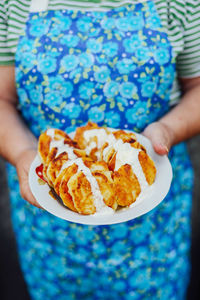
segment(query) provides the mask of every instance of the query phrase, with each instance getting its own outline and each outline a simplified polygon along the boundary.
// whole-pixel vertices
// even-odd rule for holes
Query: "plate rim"
[[[172,166],[167,155],[162,156],[158,154],[154,151],[151,143],[149,139],[143,135],[130,130],[123,129],[124,131],[135,133],[138,140],[142,139],[145,143],[142,142],[145,148],[150,148],[146,151],[152,158],[152,155],[148,153],[151,150],[155,157],[159,158],[168,170],[168,175],[166,179],[166,183],[160,192],[159,199],[152,202],[144,208],[144,204],[148,197],[138,203],[137,202],[137,198],[134,207],[126,208],[120,213],[120,220],[118,220],[119,216],[119,213],[116,212],[112,214],[82,215],[78,213],[72,211],[51,197],[48,191],[48,197],[50,197],[60,205],[65,212],[63,216],[49,208],[48,203],[39,199],[38,194],[38,188],[35,188],[34,184],[42,189],[46,188],[46,189],[50,190],[50,188],[46,182],[44,185],[39,185],[38,181],[39,177],[37,175],[35,171],[36,167],[40,165],[42,162],[38,154],[38,152],[31,164],[29,171],[28,179],[30,188],[32,193],[36,199],[39,204],[47,211],[53,215],[64,220],[84,225],[92,225],[96,226],[101,225],[108,225],[117,224],[129,221],[149,212],[159,205],[164,199],[168,193],[170,188],[173,176]],[[152,186],[149,187],[149,191],[157,182],[156,179]],[[73,137],[74,133],[75,132],[71,132],[68,136]],[[112,130],[116,130],[118,129],[112,128],[107,128]],[[134,209],[134,216],[131,214]],[[156,166],[157,171],[158,173],[158,169]]]

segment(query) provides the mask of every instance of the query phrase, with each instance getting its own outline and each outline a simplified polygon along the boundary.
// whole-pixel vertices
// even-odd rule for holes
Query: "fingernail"
[[[167,151],[165,152],[169,153],[169,150],[167,146],[166,145],[162,145],[162,147]]]

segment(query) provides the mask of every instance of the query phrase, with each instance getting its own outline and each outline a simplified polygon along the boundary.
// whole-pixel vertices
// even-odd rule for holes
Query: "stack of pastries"
[[[129,206],[136,201],[137,197],[146,191],[148,187],[153,184],[156,174],[156,169],[154,163],[147,153],[145,149],[136,139],[135,134],[121,130],[112,130],[101,127],[94,123],[89,122],[86,126],[78,127],[72,140],[64,131],[57,129],[49,129],[40,135],[38,146],[38,152],[43,164],[43,176],[51,187],[61,199],[64,205],[73,211],[86,215],[98,213],[112,213],[116,211],[118,207],[124,207]]]

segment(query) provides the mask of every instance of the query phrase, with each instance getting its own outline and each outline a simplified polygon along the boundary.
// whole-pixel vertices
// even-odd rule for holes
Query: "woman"
[[[200,47],[199,23],[200,5],[199,1],[98,1],[22,1],[4,1],[0,6],[1,67],[0,96],[0,154],[10,162],[7,168],[11,199],[12,219],[17,242],[21,265],[32,299],[126,299],[184,299],[189,279],[190,214],[191,210],[192,171],[184,143],[174,145],[200,132],[200,57],[199,53]],[[169,157],[172,163],[174,179],[169,194],[161,204],[148,214],[125,223],[108,226],[86,226],[67,222],[57,218],[40,209],[28,186],[28,173],[30,165],[36,154],[37,138],[42,131],[49,127],[57,127],[69,132],[89,120],[112,127],[129,129],[141,132],[151,139],[155,151],[161,155],[167,154],[170,149]]]

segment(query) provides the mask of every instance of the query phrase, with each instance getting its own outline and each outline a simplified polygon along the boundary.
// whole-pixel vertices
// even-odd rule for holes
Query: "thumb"
[[[143,135],[144,135],[151,140],[155,152],[161,155],[167,155],[173,143],[173,134],[170,128],[166,125],[160,122],[155,122],[146,127],[146,128],[143,133]]]

